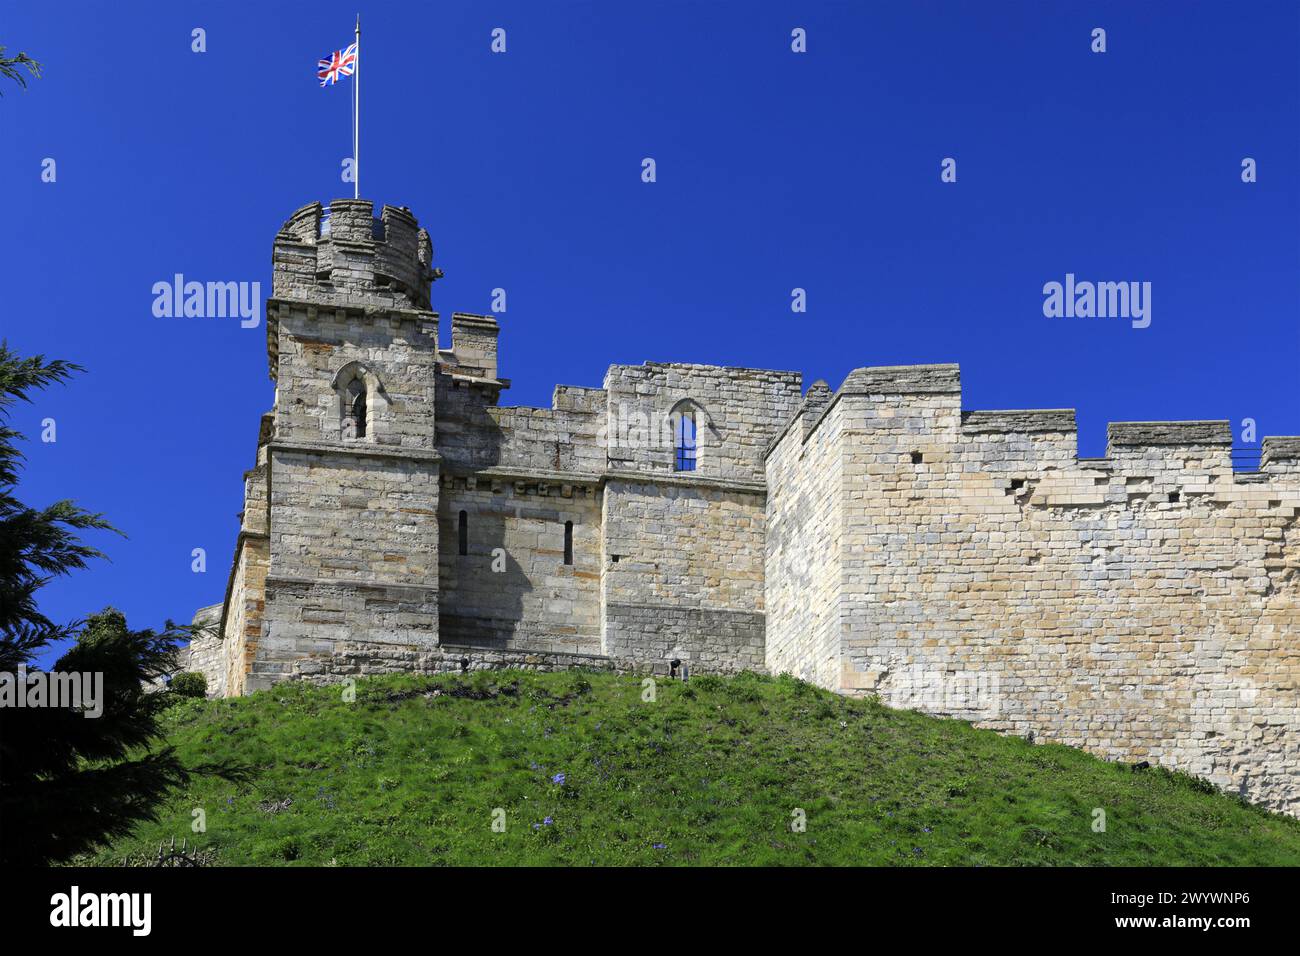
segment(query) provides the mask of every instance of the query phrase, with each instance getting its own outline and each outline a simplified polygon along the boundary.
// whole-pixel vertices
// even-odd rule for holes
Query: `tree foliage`
[[[0,76],[17,82],[24,90],[27,85],[27,79],[20,68],[26,69],[33,78],[40,78],[42,68],[40,63],[24,52],[20,52],[12,57],[6,56],[4,46],[0,45]],[[0,96],[4,95],[0,91]]]
[[[78,533],[94,529],[114,530],[102,515],[87,511],[64,499],[39,509],[26,506],[16,498],[15,487],[23,457],[15,443],[24,437],[9,424],[16,403],[30,401],[33,392],[64,381],[81,367],[61,360],[47,361],[44,356],[21,358],[0,341],[0,670],[13,672],[21,664],[29,664],[39,650],[51,642],[69,638],[75,625],[55,623],[39,611],[34,594],[54,577],[85,568],[90,560],[104,555],[82,541]]]
[[[48,385],[65,381],[79,367],[63,361],[20,357],[0,341],[0,670],[12,674],[11,695],[26,694],[26,681],[17,679],[19,670],[32,671],[37,654],[54,641],[75,637],[75,642],[54,665],[53,673],[91,676],[100,680],[94,717],[71,707],[0,707],[0,864],[31,864],[63,860],[128,832],[139,821],[153,818],[154,807],[170,788],[188,780],[188,773],[170,749],[151,750],[160,737],[157,718],[165,702],[150,687],[176,667],[175,647],[192,629],[168,623],[162,632],[130,630],[122,613],[108,608],[82,624],[53,622],[37,607],[36,592],[54,577],[84,568],[101,553],[81,539],[83,531],[114,530],[103,517],[65,500],[37,509],[20,503],[14,491],[23,457],[15,444],[23,436],[9,425],[14,407]]]
[[[158,719],[168,700],[150,686],[175,668],[175,647],[182,630],[169,624],[162,632],[129,630],[123,613],[110,608],[90,617],[76,635],[76,643],[53,665],[53,674],[102,675],[98,703],[103,712],[96,718],[71,708],[0,709],[0,815],[5,829],[0,844],[0,863],[19,865],[61,861],[129,833],[139,821],[155,819],[154,808],[171,788],[188,782],[189,773],[170,748],[150,750],[160,736]]]

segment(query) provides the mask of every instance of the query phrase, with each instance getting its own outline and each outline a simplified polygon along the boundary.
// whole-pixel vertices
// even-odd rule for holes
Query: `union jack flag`
[[[336,83],[340,77],[352,76],[357,62],[357,43],[354,43],[342,51],[336,51],[327,58],[318,60],[318,77],[321,87]]]

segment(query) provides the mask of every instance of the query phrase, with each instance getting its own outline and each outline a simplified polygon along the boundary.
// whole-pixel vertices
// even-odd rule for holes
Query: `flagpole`
[[[356,23],[356,64],[354,71],[354,199],[359,199],[359,91],[360,29],[358,12]]]

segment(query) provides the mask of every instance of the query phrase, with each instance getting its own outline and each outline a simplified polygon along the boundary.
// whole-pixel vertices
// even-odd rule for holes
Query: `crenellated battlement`
[[[1300,478],[1300,437],[1286,437],[1274,436],[1264,438],[1262,444],[1262,453],[1260,463],[1260,472],[1271,475],[1285,475],[1295,478]]]
[[[453,312],[451,321],[452,335],[451,350],[442,354],[461,374],[490,381],[498,380],[498,347],[499,325],[493,316],[458,312]]]
[[[433,250],[430,238],[408,208],[384,205],[376,218],[371,200],[335,199],[327,209],[318,201],[299,208],[283,225],[275,238],[273,260],[273,298],[306,301],[319,304],[429,309],[430,283],[442,275],[432,264]]]
[[[1179,471],[1200,475],[1232,472],[1232,431],[1229,421],[1134,421],[1109,423],[1107,455],[1101,459],[1080,459],[1077,455],[1077,421],[1074,409],[963,410],[960,368],[957,364],[865,367],[852,370],[834,394],[824,387],[809,390],[794,417],[803,421],[803,429],[792,429],[793,419],[788,420],[766,451],[768,458],[793,435],[806,444],[840,401],[853,398],[856,414],[846,419],[850,432],[900,433],[914,444],[932,447],[966,441],[987,445],[989,465],[995,469],[1009,457],[1008,447],[1015,446],[1014,459],[1055,469],[1084,462],[1122,472]],[[1288,478],[1300,477],[1300,437],[1275,436],[1263,439],[1259,475]]]
[[[990,434],[1003,435],[1051,433],[1078,434],[1075,409],[1033,409],[1029,410],[968,410],[962,412],[961,422],[963,434]]]

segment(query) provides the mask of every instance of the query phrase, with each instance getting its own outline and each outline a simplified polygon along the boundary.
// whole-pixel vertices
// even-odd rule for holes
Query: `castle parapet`
[[[987,434],[1006,435],[1044,433],[1074,434],[1077,429],[1075,409],[1033,409],[1029,410],[980,410],[962,411],[962,431],[967,434]]]
[[[1270,474],[1300,477],[1300,436],[1272,436],[1263,438],[1260,465],[1260,471]]]
[[[498,347],[499,325],[492,316],[455,312],[452,316],[452,351],[457,365],[478,377],[496,380],[498,371]]]
[[[801,419],[803,435],[806,438],[829,406],[834,396],[833,392],[825,381],[818,379],[808,389],[797,413]]]
[[[957,364],[935,364],[929,365],[869,367],[856,369],[849,374],[841,388],[842,393],[894,395],[931,394],[961,394],[960,369]]]
[[[554,387],[552,399],[552,409],[558,411],[576,412],[586,414],[605,414],[607,394],[604,389],[559,384]]]
[[[1114,461],[1140,461],[1151,466],[1209,471],[1231,471],[1232,433],[1230,423],[1225,421],[1111,422],[1108,427],[1108,456]]]
[[[278,299],[303,300],[329,304],[429,309],[429,284],[442,273],[432,267],[432,242],[407,207],[383,206],[378,218],[373,215],[373,203],[368,200],[338,199],[331,202],[327,212],[319,201],[300,208],[285,222],[275,239],[273,261],[273,296]]]

